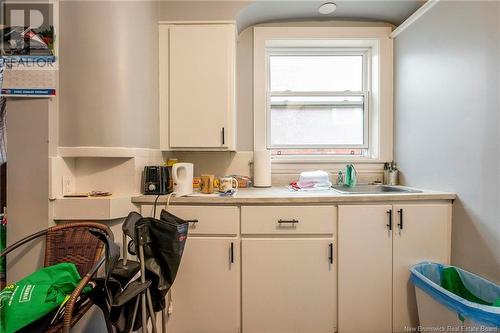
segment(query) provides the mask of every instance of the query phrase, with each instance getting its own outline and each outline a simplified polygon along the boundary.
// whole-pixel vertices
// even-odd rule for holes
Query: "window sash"
[[[319,92],[281,92],[277,93],[267,93],[267,111],[266,113],[267,127],[266,131],[268,140],[267,141],[267,149],[306,149],[317,148],[319,149],[324,148],[353,149],[361,148],[368,149],[369,145],[368,139],[369,133],[369,112],[368,101],[369,93],[367,92]],[[300,145],[292,144],[288,145],[284,144],[277,145],[271,144],[271,97],[275,96],[298,96],[302,97],[315,96],[358,96],[363,97],[362,108],[363,106],[363,144],[308,144]],[[335,102],[330,105],[334,105],[338,107],[351,107],[360,106],[359,101],[354,105],[346,105],[341,102]]]
[[[272,47],[267,49],[267,92],[278,93],[285,93],[290,91],[270,91],[271,84],[270,61],[271,56],[288,56],[292,57],[297,56],[362,56],[362,91],[365,92],[369,91],[369,77],[370,65],[369,60],[371,57],[371,48],[338,48],[322,47],[318,48],[304,47],[288,48]],[[328,93],[335,93],[335,91],[328,91]],[[349,89],[343,92],[350,92]],[[307,93],[313,93],[311,90]]]
[[[369,71],[370,48],[312,48],[308,47],[300,48],[287,48],[273,47],[267,49],[267,80],[266,107],[266,134],[267,138],[266,143],[268,149],[307,149],[316,148],[320,149],[324,148],[353,149],[369,149]],[[363,144],[330,144],[282,145],[284,144],[276,145],[271,144],[271,97],[286,97],[289,96],[307,97],[317,96],[358,96],[362,97],[363,117]],[[275,55],[284,56],[312,56],[329,55],[333,56],[337,55],[342,56],[350,55],[355,56],[362,56],[362,83],[363,91],[310,91],[306,92],[294,91],[270,91],[271,84],[270,65],[270,57]],[[335,102],[330,105],[340,108],[343,107],[353,107],[360,106],[360,103],[352,104],[339,102]],[[305,106],[308,104],[303,104],[300,106]]]

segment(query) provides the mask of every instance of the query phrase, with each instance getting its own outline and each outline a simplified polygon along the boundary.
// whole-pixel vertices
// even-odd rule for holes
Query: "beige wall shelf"
[[[130,211],[137,210],[136,206],[131,202],[131,195],[113,195],[108,197],[95,197],[73,198],[60,198],[54,200],[54,220],[108,220],[120,218],[127,216]]]

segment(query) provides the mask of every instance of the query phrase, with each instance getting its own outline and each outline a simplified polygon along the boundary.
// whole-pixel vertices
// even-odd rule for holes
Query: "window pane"
[[[281,101],[282,97],[272,97],[271,101],[270,120],[270,145],[276,147],[292,146],[290,147],[334,145],[363,145],[363,127],[364,113],[362,104],[358,106],[332,105],[328,106],[328,101],[326,101],[319,107],[304,102],[301,108],[296,101],[288,107]]]
[[[270,56],[270,85],[271,91],[300,91],[304,92],[321,91],[362,91],[363,58],[360,54],[355,56],[349,55],[316,55],[312,56]]]

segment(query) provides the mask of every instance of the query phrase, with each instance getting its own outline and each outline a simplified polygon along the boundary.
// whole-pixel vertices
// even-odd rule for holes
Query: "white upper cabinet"
[[[235,150],[235,84],[236,32],[234,24],[227,23],[213,24],[160,24],[159,31],[159,70],[161,150]]]

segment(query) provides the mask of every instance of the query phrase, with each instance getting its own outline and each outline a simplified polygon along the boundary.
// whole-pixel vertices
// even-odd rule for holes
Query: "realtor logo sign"
[[[5,1],[1,7],[1,49],[2,55],[7,56],[22,55],[53,56],[54,38],[53,7],[53,3],[14,1]]]
[[[14,96],[46,97],[55,95],[57,64],[54,53],[55,34],[53,20],[54,6],[52,2],[40,2],[6,1],[1,6],[1,21],[0,30],[1,42],[0,49],[4,62],[4,69],[3,82],[1,91],[2,95]]]

